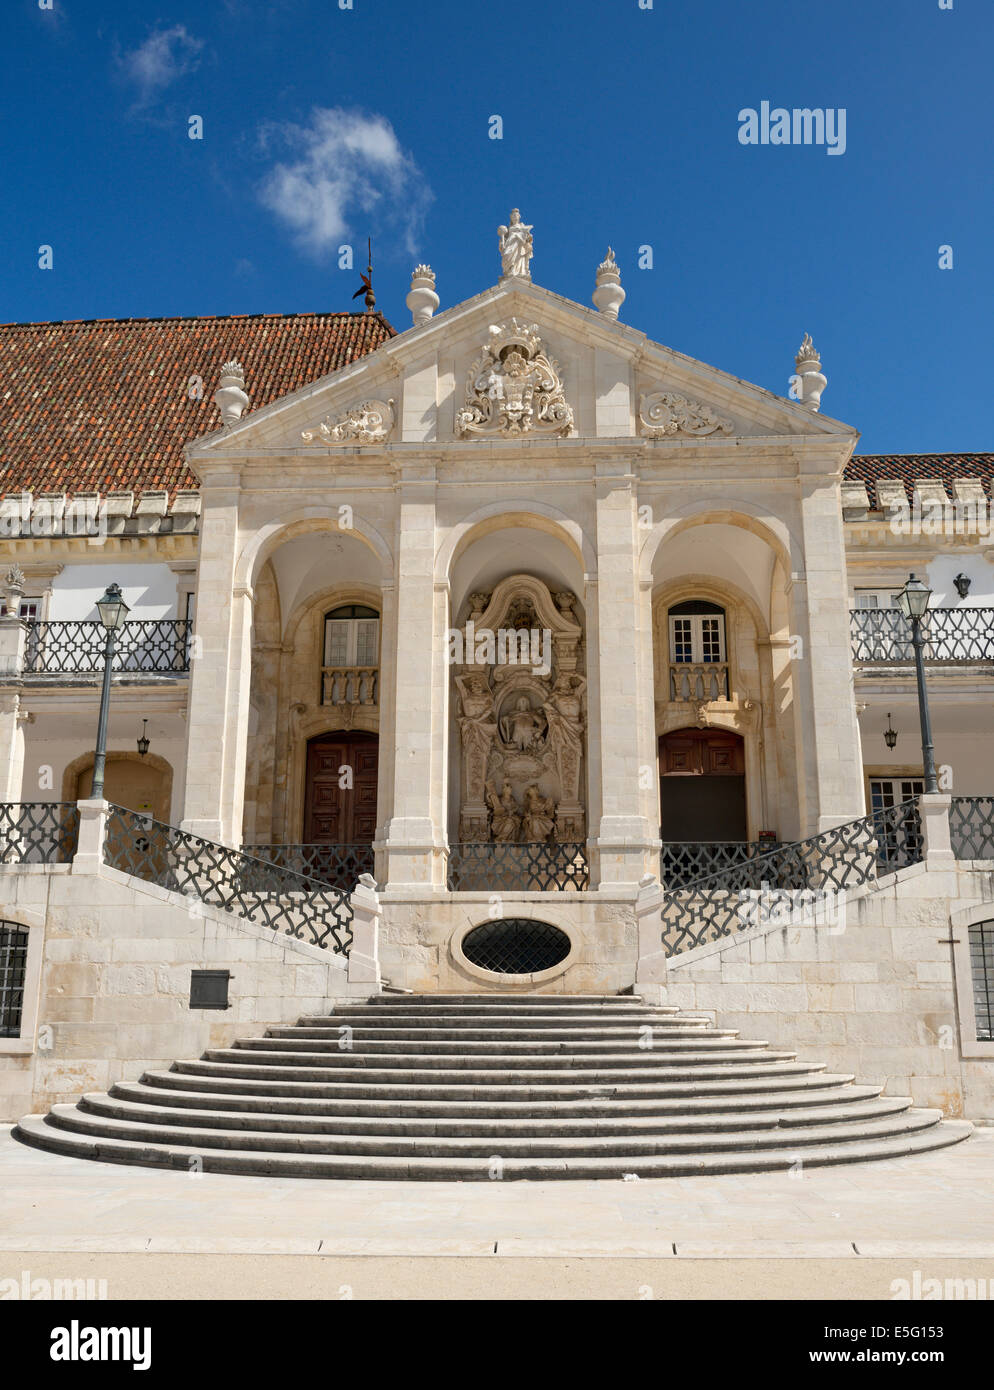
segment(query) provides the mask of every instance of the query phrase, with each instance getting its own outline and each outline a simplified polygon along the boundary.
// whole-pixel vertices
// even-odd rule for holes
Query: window
[[[994,921],[987,921],[969,926],[970,964],[976,1020],[976,1038],[978,1042],[994,1042]]]
[[[898,608],[900,603],[900,591],[885,589],[856,589],[855,594],[855,607],[859,610],[890,608]]]
[[[875,778],[870,780],[871,800],[871,809],[875,812],[885,810],[909,801],[924,793],[924,782],[922,778],[909,777],[907,778]]]
[[[3,920],[0,924],[0,1037],[20,1038],[24,996],[28,941],[28,929]]]
[[[924,790],[923,778],[907,777],[892,778],[874,778],[870,780],[871,812],[874,820],[877,843],[877,858],[881,868],[900,868],[914,861],[922,849],[923,841],[917,805],[910,807],[895,819],[884,814],[892,808],[901,806],[922,794]]]
[[[41,606],[41,598],[21,598],[18,608],[18,618],[35,621],[38,619]],[[6,603],[0,601],[0,617],[7,616]]]
[[[717,605],[704,601],[690,601],[669,609],[671,662],[680,665],[720,664],[725,662],[725,612]]]
[[[380,619],[376,610],[362,605],[345,605],[334,610],[326,616],[323,666],[330,668],[355,667],[378,667]]]

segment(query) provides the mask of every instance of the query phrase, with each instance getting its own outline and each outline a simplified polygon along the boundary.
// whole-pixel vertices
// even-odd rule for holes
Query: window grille
[[[2,921],[0,925],[0,1037],[20,1037],[24,997],[28,939],[28,930],[12,922]]]
[[[976,1021],[976,1036],[978,1041],[994,1041],[994,920],[970,926],[969,931],[970,959]]]

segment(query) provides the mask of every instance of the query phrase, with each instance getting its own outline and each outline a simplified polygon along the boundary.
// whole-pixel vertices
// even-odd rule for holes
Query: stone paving
[[[567,1183],[409,1183],[307,1180],[186,1174],[60,1157],[22,1146],[0,1129],[0,1250],[294,1255],[651,1257],[664,1259],[965,1257],[994,1260],[994,1129],[984,1129],[952,1148],[901,1159],[782,1174]]]

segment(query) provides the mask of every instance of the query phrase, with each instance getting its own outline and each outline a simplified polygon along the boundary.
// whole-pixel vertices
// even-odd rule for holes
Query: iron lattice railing
[[[951,846],[956,859],[994,859],[994,797],[952,797],[949,818]]]
[[[662,944],[671,955],[760,924],[763,911],[771,913],[771,920],[810,920],[812,914],[822,913],[821,919],[839,910],[839,895],[923,859],[923,840],[916,799],[832,829],[805,840],[780,846],[749,860],[665,893],[662,914]]]
[[[498,974],[531,975],[552,968],[566,959],[571,949],[570,938],[560,929],[550,924],[530,919],[503,919],[475,926],[461,941],[462,953],[471,964]]]
[[[18,923],[0,920],[0,1037],[18,1038],[20,1034],[26,976],[28,930]]]
[[[923,658],[932,663],[969,663],[994,661],[994,607],[931,608],[922,620]],[[861,663],[910,663],[915,659],[911,638],[911,625],[897,608],[850,610],[853,661]]]
[[[585,843],[523,843],[465,842],[450,845],[449,854],[448,886],[450,891],[542,891],[586,890],[590,882]]]
[[[76,851],[79,821],[79,812],[75,803],[45,802],[41,803],[16,803],[0,804],[0,863],[65,863],[71,861]]]
[[[352,942],[352,911],[347,892],[249,854],[217,844],[119,807],[109,807],[104,848],[104,861],[114,868],[215,907],[246,917],[269,928],[347,956]]]
[[[675,888],[691,883],[709,874],[745,863],[778,847],[775,843],[753,841],[677,842],[663,842],[660,855],[660,867],[661,881],[666,887]]]
[[[100,621],[32,621],[28,627],[25,647],[24,674],[99,674],[103,673],[106,632]],[[117,673],[181,674],[189,671],[189,657],[192,623],[187,619],[129,620],[117,635],[112,670]]]
[[[259,844],[242,846],[245,853],[342,889],[352,890],[361,873],[374,874],[374,851],[370,844],[317,844]]]

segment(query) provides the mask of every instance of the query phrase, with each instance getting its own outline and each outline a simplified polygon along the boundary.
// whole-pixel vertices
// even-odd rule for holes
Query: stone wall
[[[73,1101],[83,1092],[106,1089],[119,1079],[137,1079],[145,1068],[168,1068],[175,1059],[199,1057],[206,1047],[227,1047],[238,1037],[261,1034],[266,1027],[293,1022],[300,1014],[327,1012],[330,1003],[349,994],[345,958],[231,915],[102,866],[98,873],[69,872],[69,866],[5,866],[0,874],[0,917],[29,926],[30,934],[28,984],[25,1001],[31,1038],[0,1040],[0,1121],[47,1110],[53,1103]],[[228,1011],[189,1009],[192,968],[231,970]]]
[[[917,865],[892,876],[886,887],[846,901],[844,917],[834,926],[774,925],[700,947],[668,960],[665,1002],[715,1015],[722,1025],[797,1051],[799,1058],[824,1061],[830,1071],[852,1073],[862,1082],[883,1083],[889,1095],[911,1095],[916,1103],[979,1122],[994,1123],[994,1044],[970,1044],[973,1022],[965,940],[967,922],[994,917],[994,872],[961,868],[940,872]]]

